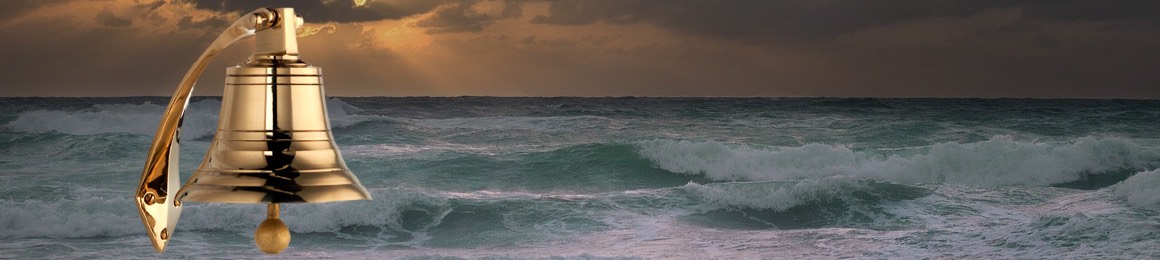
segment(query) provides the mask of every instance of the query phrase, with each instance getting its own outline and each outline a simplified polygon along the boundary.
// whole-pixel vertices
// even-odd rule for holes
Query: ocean
[[[760,98],[652,98],[345,97],[327,99],[335,138],[349,167],[373,195],[374,200],[312,204],[284,204],[282,216],[294,234],[290,247],[276,258],[309,259],[837,259],[1160,259],[1160,101],[1132,100]],[[152,137],[168,97],[118,97],[114,98],[0,98],[0,259],[45,259],[261,258],[252,240],[254,227],[265,218],[265,205],[188,203],[165,253],[154,253],[132,200]],[[220,98],[194,97],[182,129],[181,179],[188,178],[204,155],[215,130]]]

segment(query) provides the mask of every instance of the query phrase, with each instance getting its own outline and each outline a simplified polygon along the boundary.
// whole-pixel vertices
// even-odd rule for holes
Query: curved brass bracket
[[[178,162],[180,153],[178,135],[185,110],[197,79],[202,73],[207,65],[223,50],[238,40],[254,35],[255,31],[272,27],[278,20],[277,14],[269,9],[262,8],[245,15],[230,26],[201,54],[183,78],[165,111],[151,145],[147,159],[135,196],[140,216],[149,234],[154,248],[159,252],[163,252],[173,232],[181,212],[181,203],[173,196],[180,187]]]

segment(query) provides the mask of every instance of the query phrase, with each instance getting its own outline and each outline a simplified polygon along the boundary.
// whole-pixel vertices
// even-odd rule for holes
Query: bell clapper
[[[290,239],[290,233],[288,228],[283,221],[280,220],[279,215],[280,207],[278,203],[268,203],[268,210],[267,219],[260,223],[255,232],[255,242],[261,251],[268,254],[278,254],[289,246]]]

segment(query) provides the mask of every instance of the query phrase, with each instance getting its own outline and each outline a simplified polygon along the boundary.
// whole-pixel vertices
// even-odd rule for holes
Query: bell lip
[[[229,203],[240,204],[283,203],[320,203],[365,200],[372,200],[373,198],[366,188],[359,183],[334,185],[309,186],[301,191],[294,193],[287,193],[272,189],[264,192],[258,191],[243,191],[238,189],[239,186],[227,186],[204,184],[187,184],[177,196],[181,202]],[[333,188],[342,191],[336,194],[332,189],[328,196],[316,196],[321,193],[309,193],[310,188],[324,188],[322,187]],[[274,200],[268,195],[279,193],[298,198],[300,200]],[[226,194],[215,196],[196,196],[201,192],[222,193]],[[298,195],[317,195],[303,197]]]
[[[374,199],[369,195],[364,198],[348,199],[317,201],[261,201],[249,202],[227,201],[204,201],[189,199],[185,199],[181,201],[184,202],[212,203],[230,204],[266,204],[270,203],[289,204],[311,204],[332,203],[339,202],[362,201],[368,201]]]

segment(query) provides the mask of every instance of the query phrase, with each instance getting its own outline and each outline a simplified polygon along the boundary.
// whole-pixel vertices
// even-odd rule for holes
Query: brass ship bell
[[[184,202],[249,203],[268,203],[268,218],[256,229],[255,240],[262,252],[277,254],[289,245],[290,231],[279,218],[279,203],[315,203],[352,200],[370,200],[370,195],[346,166],[334,141],[327,116],[320,68],[308,65],[299,59],[297,44],[297,30],[303,22],[291,8],[267,9],[263,8],[245,15],[234,23],[207,48],[184,77],[165,112],[153,141],[135,198],[143,222],[157,251],[162,252],[172,236]],[[196,79],[215,56],[231,44],[248,36],[256,36],[255,52],[246,63],[228,69],[217,131],[204,160],[184,186],[180,185],[178,166],[179,140],[177,134]]]

